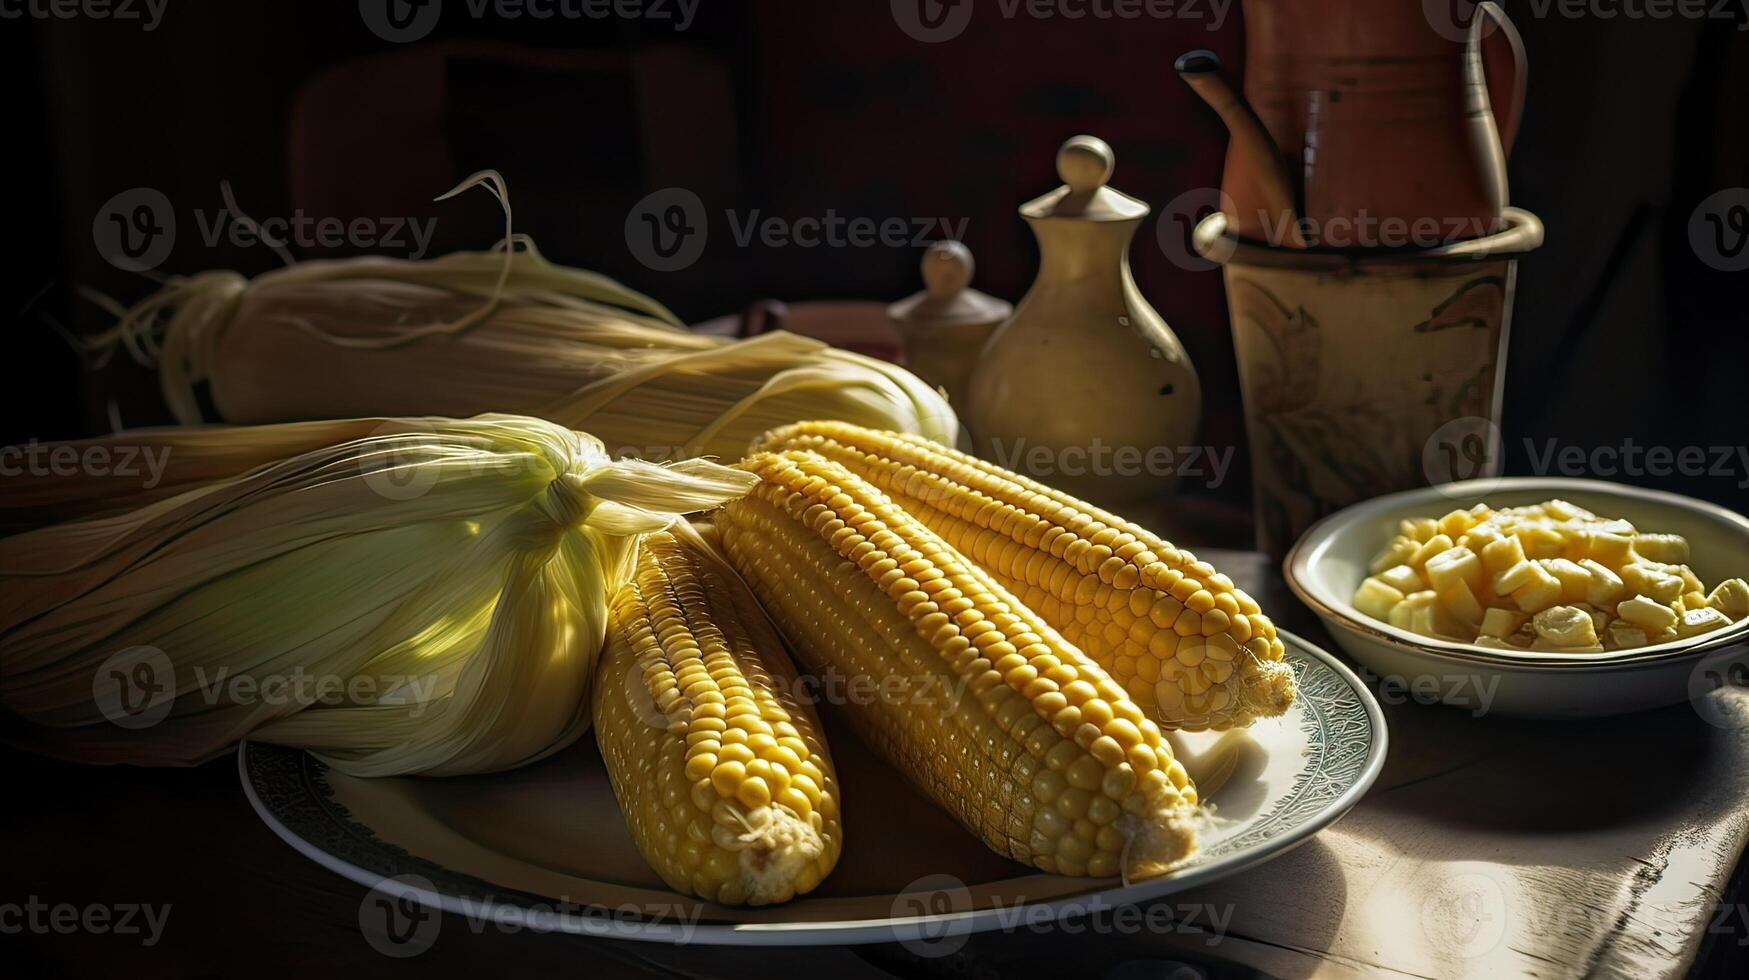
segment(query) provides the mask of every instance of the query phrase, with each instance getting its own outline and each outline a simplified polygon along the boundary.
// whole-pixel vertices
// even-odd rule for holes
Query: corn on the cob
[[[850,678],[847,712],[861,736],[997,853],[1056,874],[1139,877],[1163,871],[1193,851],[1197,792],[1156,726],[1106,673],[981,570],[869,484],[830,460],[807,453],[760,454],[740,464],[762,478],[749,494],[719,510],[716,519],[726,552],[814,674],[836,673]]]
[[[698,460],[670,467],[611,459],[592,437],[534,419],[486,415],[472,420],[400,420],[360,439],[354,422],[334,423],[330,442],[117,514],[41,528],[0,540],[0,704],[28,723],[9,735],[76,762],[191,765],[226,751],[242,736],[309,748],[343,771],[358,775],[479,773],[523,764],[572,742],[589,728],[589,689],[605,629],[609,594],[623,579],[638,538],[668,526],[677,514],[715,506],[754,482],[747,474]],[[220,472],[255,456],[255,445],[292,446],[316,437],[307,424],[292,434],[243,428],[189,436]],[[144,648],[157,651],[145,678],[114,677],[114,657]],[[165,714],[148,727],[124,725],[148,690]],[[71,498],[82,501],[81,479],[62,477]],[[80,446],[128,446],[127,434]],[[156,437],[176,455],[174,434]]]
[[[196,387],[204,384],[220,420],[246,424],[401,415],[467,417],[487,411],[537,416],[599,437],[612,453],[662,461],[699,456],[739,459],[754,438],[773,426],[808,418],[837,418],[955,441],[959,423],[942,395],[901,367],[781,331],[741,342],[691,333],[661,304],[601,275],[548,263],[523,236],[507,236],[497,249],[415,261],[377,257],[299,262],[251,279],[222,269],[176,278],[129,310],[111,305],[118,322],[87,345],[103,353],[122,347],[158,371],[163,398],[183,425],[203,421]],[[502,196],[495,174],[482,174],[461,185],[483,183]]]
[[[1274,626],[1252,599],[1206,562],[1111,514],[1017,474],[921,438],[832,422],[809,422],[774,430],[761,443],[762,449],[806,449],[834,460],[871,482],[994,577],[1109,672],[1138,704],[1164,726],[1188,729],[1241,727],[1285,711],[1294,697],[1293,676]]]
[[[813,709],[796,698],[796,678],[778,639],[744,586],[732,574],[665,532],[645,540],[634,575],[613,600],[608,639],[593,697],[597,740],[631,834],[648,862],[674,889],[720,903],[760,905],[783,901],[814,889],[836,863],[841,844],[837,782]]]

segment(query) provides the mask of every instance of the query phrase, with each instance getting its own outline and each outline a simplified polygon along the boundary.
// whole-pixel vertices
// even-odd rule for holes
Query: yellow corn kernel
[[[709,558],[663,532],[644,540],[632,577],[612,602],[607,643],[592,692],[596,736],[617,799],[639,851],[672,888],[718,903],[759,905],[784,901],[813,889],[833,868],[841,848],[838,789],[819,723],[810,706],[796,696],[799,686],[779,640],[740,581]]]
[[[1534,561],[1522,560],[1516,564],[1497,573],[1490,583],[1492,591],[1497,595],[1506,596],[1536,579],[1540,568]]]
[[[1435,518],[1421,517],[1406,519],[1400,522],[1399,529],[1399,534],[1419,544],[1428,540],[1438,533],[1438,522]]]
[[[1528,620],[1525,615],[1502,608],[1489,608],[1484,614],[1479,629],[1480,635],[1504,638],[1516,632]]]
[[[1618,569],[1634,560],[1633,539],[1627,535],[1591,530],[1585,534],[1587,556],[1612,569]]]
[[[1429,585],[1436,591],[1443,591],[1454,583],[1463,584],[1473,591],[1480,590],[1485,583],[1484,570],[1479,557],[1466,548],[1455,546],[1427,560],[1424,569]]]
[[[1586,611],[1570,606],[1555,606],[1537,613],[1532,619],[1532,626],[1538,638],[1549,644],[1560,647],[1584,647],[1596,645],[1598,640],[1593,619]]]
[[[1434,557],[1452,549],[1454,544],[1451,538],[1443,534],[1436,534],[1424,542],[1420,546],[1409,558],[1405,563],[1425,574],[1425,566]]]
[[[861,738],[971,832],[1002,855],[1055,874],[1149,876],[1167,871],[1194,851],[1197,792],[1156,725],[1118,682],[972,561],[870,483],[828,458],[809,452],[757,453],[739,464],[761,481],[715,514],[724,551],[812,674],[847,678],[844,713]],[[1167,696],[1213,700],[1212,671],[1198,671],[1194,684],[1160,685]],[[1204,660],[1215,656],[1215,647],[1202,643]]]
[[[1675,627],[1679,638],[1687,638],[1729,626],[1733,622],[1718,610],[1707,605],[1686,611],[1680,617]]]
[[[1474,633],[1484,619],[1484,609],[1465,581],[1460,579],[1452,581],[1437,593],[1439,602],[1454,621],[1466,628],[1469,633]],[[1463,636],[1468,634],[1459,632],[1451,635]]]
[[[1749,584],[1740,578],[1732,578],[1719,583],[1708,597],[1708,604],[1733,621],[1749,616]]]
[[[1530,563],[1531,571],[1529,579],[1511,592],[1514,603],[1525,613],[1536,613],[1547,609],[1560,601],[1563,591],[1560,581],[1546,569],[1539,564]]]
[[[1406,595],[1412,592],[1421,591],[1427,587],[1421,576],[1409,565],[1395,565],[1382,572],[1376,573],[1374,577],[1383,583]]]
[[[1497,575],[1526,561],[1526,556],[1516,535],[1507,535],[1484,547],[1481,555],[1485,568],[1490,574]]]
[[[1374,577],[1365,580],[1354,596],[1353,603],[1356,610],[1364,615],[1383,621],[1389,621],[1391,610],[1405,599],[1404,593]]]
[[[1406,564],[1420,546],[1419,542],[1407,536],[1399,535],[1383,550],[1375,557],[1368,571],[1375,575],[1391,567]]]
[[[1453,510],[1438,520],[1438,531],[1454,541],[1462,537],[1465,532],[1476,525],[1477,521],[1467,510]]]
[[[1590,591],[1591,579],[1590,572],[1576,562],[1563,558],[1555,558],[1543,562],[1545,568],[1562,584],[1562,599],[1571,603],[1585,601]]]
[[[1613,649],[1631,649],[1646,646],[1650,641],[1645,630],[1632,624],[1618,619],[1610,624],[1607,635],[1609,647]]]
[[[886,433],[837,422],[807,422],[774,430],[761,443],[769,449],[812,451],[839,464],[876,487],[999,582],[1129,690],[1137,684],[1132,665],[1153,657],[1156,690],[1177,684],[1183,689],[1144,705],[1158,724],[1183,729],[1225,729],[1284,712],[1293,699],[1294,681],[1273,624],[1252,599],[1206,562],[1130,522],[1017,474],[918,437]],[[1200,644],[1184,640],[1226,635],[1241,653],[1219,679],[1191,679],[1200,669]]]
[[[1565,551],[1566,535],[1560,528],[1547,524],[1533,524],[1520,530],[1517,535],[1527,558],[1534,559],[1559,558]]]
[[[1617,604],[1616,609],[1618,618],[1646,630],[1649,634],[1676,627],[1677,613],[1668,606],[1657,602],[1645,596],[1637,596]]]
[[[1592,558],[1585,558],[1578,563],[1590,576],[1584,599],[1591,604],[1600,608],[1612,608],[1624,597],[1625,589],[1621,578],[1611,569]]]
[[[1641,533],[1632,538],[1633,550],[1640,558],[1663,564],[1683,564],[1689,561],[1690,551],[1688,541],[1680,535],[1672,534],[1649,534]]]
[[[1660,567],[1642,562],[1636,562],[1623,567],[1620,572],[1621,579],[1627,592],[1634,595],[1646,596],[1663,605],[1674,603],[1682,594],[1685,584],[1680,576],[1667,572]]]

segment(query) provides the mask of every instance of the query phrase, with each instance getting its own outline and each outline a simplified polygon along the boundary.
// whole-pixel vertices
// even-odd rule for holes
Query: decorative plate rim
[[[238,749],[238,775],[251,808],[274,834],[304,856],[351,881],[458,915],[476,914],[480,903],[551,907],[554,898],[502,886],[445,867],[383,841],[332,798],[320,771],[308,764],[312,758],[303,750],[245,742]],[[1048,907],[1060,915],[1092,903],[1133,904],[1213,882],[1264,863],[1304,843],[1345,815],[1375,783],[1388,753],[1389,735],[1382,710],[1368,687],[1335,656],[1289,631],[1277,630],[1289,649],[1303,656],[1292,660],[1301,676],[1313,662],[1328,672],[1335,695],[1348,691],[1371,733],[1362,757],[1342,759],[1344,770],[1354,773],[1341,792],[1327,798],[1305,797],[1315,775],[1324,771],[1330,758],[1327,748],[1295,775],[1289,795],[1244,831],[1215,844],[1216,858],[1143,882],[1098,887],[1025,904]],[[706,945],[827,945],[914,941],[998,929],[1014,910],[1001,906],[923,916],[897,916],[829,921],[743,923],[700,919],[693,923],[635,922],[596,916],[565,916],[554,919],[554,931],[611,938]],[[269,802],[260,792],[256,778],[268,765],[295,765],[299,792],[292,801]],[[1308,730],[1331,731],[1331,720],[1323,712],[1332,699],[1306,699]],[[1305,817],[1274,839],[1248,840],[1293,815]],[[327,847],[311,839],[311,820],[330,837]],[[348,842],[354,854],[344,858],[331,849],[335,841]],[[433,886],[429,889],[400,878],[419,875]],[[295,808],[309,808],[298,830]],[[1291,812],[1297,804],[1311,815]]]

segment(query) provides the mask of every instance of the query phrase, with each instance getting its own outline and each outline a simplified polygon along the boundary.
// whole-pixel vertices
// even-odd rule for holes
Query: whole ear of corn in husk
[[[640,537],[741,494],[752,478],[699,459],[669,467],[609,457],[597,439],[547,422],[509,415],[467,419],[402,419],[359,438],[357,421],[336,423],[330,443],[116,514],[41,528],[0,541],[0,703],[25,722],[28,747],[82,762],[195,764],[221,753],[243,736],[309,748],[342,771],[360,775],[481,773],[520,765],[563,747],[588,729],[589,684],[603,642],[609,595],[624,581]],[[276,427],[190,434],[207,467],[223,472],[255,460],[254,442],[285,445],[313,437],[307,427],[289,439]],[[155,720],[135,710],[153,688],[168,713]],[[141,650],[149,651],[149,677],[137,677]],[[126,434],[78,445],[127,442]]]
[[[775,426],[807,419],[838,419],[954,443],[959,425],[942,395],[900,367],[783,331],[739,342],[691,333],[661,304],[600,275],[551,264],[524,237],[508,233],[496,249],[418,261],[376,257],[302,262],[249,279],[232,271],[212,271],[174,280],[118,317],[116,327],[89,342],[99,351],[124,346],[140,361],[157,365],[165,401],[184,425],[203,419],[195,386],[205,383],[220,419],[238,424],[410,414],[468,417],[488,410],[527,414],[593,433],[616,453],[660,460],[706,455],[738,459],[756,436]],[[498,175],[482,171],[450,193],[481,183],[504,198]]]

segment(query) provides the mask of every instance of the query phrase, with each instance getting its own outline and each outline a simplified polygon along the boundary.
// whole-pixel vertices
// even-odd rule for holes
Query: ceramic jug
[[[1173,467],[1196,434],[1200,419],[1200,384],[1181,343],[1136,288],[1128,263],[1129,242],[1149,210],[1146,204],[1106,186],[1115,164],[1111,148],[1096,137],[1078,136],[1063,144],[1056,161],[1063,186],[1019,208],[1038,240],[1041,265],[1035,281],[1015,311],[987,342],[971,378],[967,408],[978,451],[984,458],[1091,501],[1116,506],[1161,494],[1173,482]]]
[[[1522,108],[1525,73],[1522,42],[1497,3],[1470,4],[1467,0],[1338,0],[1326,4],[1295,0],[1243,0],[1246,26],[1245,96],[1300,185],[1298,189],[1314,243],[1346,248],[1435,242],[1378,241],[1382,222],[1437,222],[1439,241],[1474,238],[1498,232],[1508,197],[1504,164]],[[1246,196],[1243,173],[1266,167],[1262,161],[1229,158],[1228,195]],[[1267,204],[1235,201],[1242,214]]]

